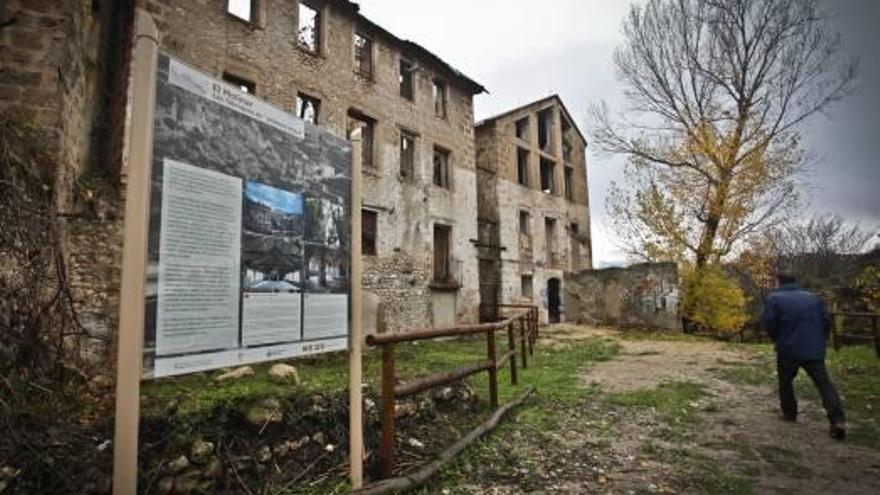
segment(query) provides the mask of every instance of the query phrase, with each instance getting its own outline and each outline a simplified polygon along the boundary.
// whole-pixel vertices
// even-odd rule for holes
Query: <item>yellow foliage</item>
[[[861,294],[861,299],[868,307],[869,311],[880,311],[880,267],[873,265],[865,268],[856,279],[855,286]]]
[[[737,332],[748,319],[746,308],[748,299],[736,281],[727,276],[719,265],[709,265],[699,268],[689,264],[684,266],[682,272],[682,283],[684,288],[683,309],[686,317],[700,326],[716,331],[725,332]]]

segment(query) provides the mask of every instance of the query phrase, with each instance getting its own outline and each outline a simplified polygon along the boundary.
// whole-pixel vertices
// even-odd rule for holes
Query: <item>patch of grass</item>
[[[853,442],[875,448],[880,449],[880,377],[880,361],[877,357],[873,348],[868,346],[848,346],[836,351],[829,348],[826,359],[828,371],[844,402],[852,433],[849,437]],[[732,383],[771,387],[775,389],[777,385],[775,358],[771,345],[739,345],[739,349],[749,349],[757,353],[757,360],[752,364],[732,363],[714,371],[721,378]],[[800,371],[795,381],[795,388],[797,396],[820,404],[820,397],[814,385],[805,372]],[[824,410],[814,414],[820,421],[824,416]]]
[[[513,420],[500,424],[495,432],[467,449],[457,460],[442,470],[430,483],[413,493],[424,495],[442,493],[456,494],[473,492],[462,487],[478,479],[514,484],[518,489],[527,491],[540,489],[545,483],[537,474],[546,462],[541,456],[542,446],[555,445],[548,454],[559,450],[551,436],[552,432],[564,430],[566,426],[581,421],[585,403],[599,393],[596,388],[584,388],[580,382],[581,373],[594,363],[609,360],[619,353],[619,345],[611,338],[589,338],[581,340],[573,340],[555,348],[536,348],[536,353],[528,368],[519,370],[520,385],[516,387],[510,386],[508,372],[499,373],[499,396],[502,403],[520,393],[529,386],[535,387],[537,393],[522,405],[514,414]],[[471,381],[482,395],[488,385],[486,376],[477,376]],[[514,467],[519,474],[513,475]]]
[[[773,445],[763,445],[755,448],[764,461],[772,465],[772,469],[777,470],[797,478],[807,478],[812,475],[812,471],[800,462],[803,457],[801,453],[793,450]]]
[[[680,447],[669,447],[663,448],[654,444],[653,449],[656,457],[664,459],[670,466],[667,477],[681,492],[692,493],[706,493],[728,495],[749,495],[753,493],[751,479],[732,473],[729,466],[719,464],[717,461],[707,456],[695,453],[692,449]],[[757,458],[753,452],[753,458]]]
[[[648,408],[653,409],[663,421],[667,424],[667,428],[661,430],[661,439],[676,440],[696,425],[699,421],[699,400],[707,395],[701,384],[690,382],[670,382],[661,384],[656,388],[608,395],[607,401],[614,406],[625,407]]]
[[[737,363],[718,368],[714,370],[717,376],[722,379],[731,383],[755,386],[768,386],[776,384],[775,370],[771,370],[759,365]]]
[[[268,378],[268,369],[273,363],[252,366],[255,372],[253,376],[220,384],[213,380],[222,372],[217,371],[151,381],[144,384],[142,393],[147,399],[144,404],[144,415],[163,414],[170,403],[180,414],[198,416],[209,412],[219,405],[235,402],[243,398],[258,400],[265,397],[285,397],[305,394],[341,391],[347,389],[349,383],[348,366],[348,355],[344,353],[335,353],[316,358],[297,360],[291,362],[297,369],[302,382],[300,386],[272,383]],[[396,367],[398,376],[402,379],[415,377],[485,359],[485,340],[465,339],[453,341],[437,341],[398,346],[396,350]],[[364,354],[364,381],[378,390],[380,385],[381,363],[381,353],[373,350]]]
[[[716,340],[709,337],[686,334],[682,332],[668,331],[645,329],[626,329],[621,331],[619,338],[623,340],[638,341],[646,341],[683,342],[716,342]]]
[[[740,476],[732,475],[715,463],[706,463],[702,467],[698,475],[691,480],[694,486],[703,488],[705,493],[709,493],[719,495],[751,495],[753,490],[751,481],[746,478]]]

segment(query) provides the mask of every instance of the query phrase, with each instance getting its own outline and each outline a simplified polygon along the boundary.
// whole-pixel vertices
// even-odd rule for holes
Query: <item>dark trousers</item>
[[[795,419],[798,412],[794,389],[793,382],[800,368],[804,369],[810,377],[821,395],[823,405],[826,411],[829,421],[833,423],[844,422],[845,418],[840,398],[827,372],[824,360],[804,360],[777,355],[777,364],[780,404],[784,416],[789,419]]]

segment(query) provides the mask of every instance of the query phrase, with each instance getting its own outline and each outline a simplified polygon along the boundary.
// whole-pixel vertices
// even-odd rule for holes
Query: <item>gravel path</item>
[[[711,396],[701,403],[700,426],[695,438],[680,447],[714,461],[729,473],[748,473],[755,493],[854,494],[880,493],[880,451],[830,439],[822,405],[803,399],[799,400],[802,413],[796,425],[779,420],[776,391],[771,387],[733,384],[718,377],[717,370],[725,366],[751,363],[758,356],[721,343],[701,342],[697,343],[619,340],[622,348],[618,359],[598,364],[582,376],[584,385],[599,386],[605,392],[621,392],[654,388],[663,382],[681,381],[700,383]],[[618,423],[618,441],[611,446],[625,458],[638,456],[635,448],[650,427],[635,421]],[[632,470],[623,469],[608,474],[624,492],[645,487],[642,467],[662,471],[666,462],[659,456]],[[616,336],[612,331],[584,329],[583,335]],[[662,489],[662,477],[648,476],[656,480],[648,483]]]

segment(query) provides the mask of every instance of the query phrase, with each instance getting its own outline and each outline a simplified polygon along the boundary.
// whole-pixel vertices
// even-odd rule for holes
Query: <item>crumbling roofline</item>
[[[440,73],[459,86],[464,88],[473,95],[488,93],[486,88],[450,65],[438,56],[413,41],[402,39],[370,20],[360,13],[360,7],[357,3],[346,0],[326,0],[328,4],[334,5],[345,13],[353,17],[357,23],[366,29],[388,39],[392,44],[397,46],[405,58],[422,60],[438,68]]]

